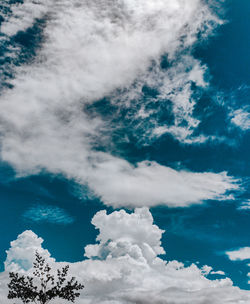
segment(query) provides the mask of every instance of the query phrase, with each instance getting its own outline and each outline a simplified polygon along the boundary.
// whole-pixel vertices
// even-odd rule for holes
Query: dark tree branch
[[[51,300],[58,297],[59,298],[74,302],[76,298],[80,296],[80,290],[85,287],[81,284],[73,277],[67,280],[69,266],[67,265],[61,269],[57,269],[57,273],[56,276],[51,273],[51,267],[46,263],[44,258],[36,251],[36,256],[35,260],[33,264],[34,271],[33,273],[34,277],[26,276],[18,273],[11,272],[9,273],[10,281],[8,285],[9,291],[8,298],[13,299],[17,298],[21,300],[24,304],[31,303],[47,304]],[[34,283],[34,278],[36,279],[37,284]]]

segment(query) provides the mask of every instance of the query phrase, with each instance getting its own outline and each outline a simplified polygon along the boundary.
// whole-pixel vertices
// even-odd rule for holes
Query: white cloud
[[[249,210],[250,208],[250,199],[248,199],[248,200],[242,203],[237,209],[240,210]]]
[[[230,260],[234,261],[239,260],[245,260],[250,259],[250,247],[244,247],[242,248],[241,248],[237,250],[231,251],[227,251],[226,254],[228,256]]]
[[[131,207],[136,206],[153,206],[159,204],[166,205],[174,207],[179,206],[186,206],[200,203],[204,200],[209,199],[228,199],[224,194],[229,190],[237,189],[238,186],[236,182],[228,176],[225,172],[218,174],[208,172],[206,173],[196,173],[185,171],[177,171],[168,167],[162,166],[154,162],[144,162],[138,163],[136,167],[132,166],[127,162],[123,160],[111,157],[102,162],[98,161],[91,175],[88,180],[90,186],[101,198],[105,203],[116,207],[127,206]]]
[[[141,107],[149,121],[150,128],[142,132],[149,138],[159,126],[182,142],[189,143],[201,142],[207,140],[202,135],[194,138],[193,133],[200,123],[193,115],[195,101],[192,97],[191,83],[204,88],[207,84],[203,76],[207,68],[191,56],[189,51],[196,41],[198,33],[205,37],[221,22],[201,0],[164,0],[80,1],[61,0],[57,1],[27,1],[12,8],[13,12],[4,22],[2,31],[7,35],[14,35],[19,29],[23,30],[32,25],[33,20],[48,12],[48,19],[43,33],[44,37],[42,47],[34,61],[30,65],[21,66],[16,69],[16,76],[11,82],[13,88],[2,93],[0,108],[1,158],[11,164],[19,174],[36,174],[43,170],[56,174],[63,174],[68,178],[77,180],[80,184],[87,185],[107,204],[115,206],[135,206],[163,204],[171,206],[185,206],[208,199],[222,199],[228,190],[237,189],[235,181],[224,173],[195,173],[175,170],[152,162],[140,162],[134,166],[121,158],[111,156],[111,152],[99,153],[92,148],[100,142],[109,143],[113,128],[109,121],[96,114],[94,118],[89,116],[83,108],[108,95],[119,110],[125,107],[135,113],[131,119],[138,120],[143,125],[143,119],[138,116],[137,106],[140,107],[143,84],[155,88],[159,91],[159,102],[164,103],[167,99],[171,102],[174,121],[172,126],[159,125],[147,112],[147,100]],[[167,71],[160,68],[160,57],[165,54],[172,65]],[[103,138],[103,129],[110,135]]]
[[[219,271],[221,270],[217,271],[211,271],[210,274],[216,275],[220,275],[225,276],[225,272],[223,271]]]
[[[194,83],[199,87],[204,88],[209,84],[204,80],[204,75],[206,71],[206,66],[202,65],[199,61],[188,55],[184,55],[176,60],[171,61],[170,67],[166,70],[161,70],[157,65],[136,84],[138,85],[131,88],[122,97],[123,104],[118,104],[122,107],[131,106],[131,99],[136,106],[135,120],[133,127],[136,130],[141,128],[144,132],[139,132],[138,141],[143,143],[147,143],[160,136],[167,133],[171,135],[177,140],[185,144],[199,144],[211,140],[217,139],[217,136],[199,135],[194,135],[194,132],[200,124],[200,120],[194,117],[193,113],[196,105],[196,99],[193,95],[191,84]],[[158,93],[157,97],[157,105],[152,109],[151,103],[156,103],[156,98],[144,98],[142,92],[143,85],[146,85],[150,88],[157,89]],[[167,111],[163,105],[170,102],[172,106],[172,112],[173,120],[171,123],[162,121],[157,117],[161,117],[162,111]],[[116,102],[121,101],[121,95],[115,98]],[[141,103],[140,98],[144,99]],[[136,99],[139,100],[138,105]],[[137,108],[139,106],[139,112]]]
[[[88,259],[77,263],[70,264],[70,272],[84,283],[85,287],[77,303],[82,304],[105,303],[109,304],[146,303],[198,304],[249,303],[250,297],[249,291],[244,291],[232,286],[231,280],[227,278],[218,280],[210,280],[205,277],[213,271],[211,267],[205,266],[200,269],[195,265],[187,266],[177,261],[168,262],[157,256],[165,251],[161,246],[161,238],[163,231],[153,224],[152,216],[147,208],[141,208],[130,214],[122,210],[114,212],[108,215],[105,211],[98,212],[91,221],[100,232],[97,238],[97,244],[86,246],[85,251]],[[0,289],[2,298],[6,293],[6,272],[0,275]],[[18,254],[19,247],[13,242],[10,250],[12,259]],[[34,247],[41,250],[41,241],[37,242],[33,234],[30,239],[36,241]],[[55,267],[60,267],[62,263],[56,263]],[[10,303],[3,298],[2,303]],[[34,256],[28,256],[32,262]],[[11,259],[8,252],[7,259]]]
[[[249,109],[245,108],[241,109],[239,109],[232,112],[230,116],[231,116],[231,122],[235,125],[240,128],[244,131],[246,131],[250,129],[250,114]]]
[[[27,230],[18,236],[17,240],[11,242],[11,248],[5,252],[8,254],[5,263],[4,263],[6,271],[25,271],[29,270],[32,266],[33,260],[37,250],[42,256],[51,261],[54,261],[50,257],[49,252],[41,247],[42,242],[43,244],[43,239],[37,236],[33,231]]]
[[[25,212],[23,215],[24,218],[35,222],[48,222],[58,224],[70,224],[74,222],[74,218],[69,215],[64,209],[58,207],[46,205],[39,204],[31,207],[27,210]]]
[[[225,253],[231,261],[241,261],[250,260],[250,247],[243,247],[236,250],[230,251],[225,252]],[[248,273],[247,276],[250,277],[250,273]],[[247,266],[250,267],[250,265],[248,262]],[[250,281],[248,281],[248,284],[250,284]]]
[[[4,21],[1,25],[1,33],[9,36],[13,36],[19,31],[24,31],[33,25],[35,20],[43,17],[48,12],[49,8],[49,2],[51,1],[45,0],[24,0],[23,3],[18,2],[8,3],[11,1],[6,1],[7,3],[4,3],[6,8],[10,6],[11,13],[4,16]]]
[[[99,245],[90,245],[85,248],[85,256],[90,257],[97,257],[101,259],[123,256],[129,254],[134,258],[144,262],[144,259],[151,263],[159,254],[164,254],[165,252],[161,246],[161,238],[164,231],[159,229],[156,225],[153,225],[153,219],[151,214],[146,207],[139,209],[135,209],[135,212],[131,214],[126,213],[124,210],[112,212],[109,216],[106,211],[101,211],[96,214],[92,220],[92,223],[100,232],[97,239],[100,243]]]

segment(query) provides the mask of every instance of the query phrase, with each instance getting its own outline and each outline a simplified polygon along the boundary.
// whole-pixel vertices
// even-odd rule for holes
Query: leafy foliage
[[[8,284],[9,290],[8,298],[12,299],[16,298],[21,299],[24,304],[35,302],[33,303],[47,304],[51,300],[58,297],[59,298],[74,302],[76,298],[80,296],[80,290],[84,288],[84,286],[76,281],[75,277],[68,279],[67,278],[69,267],[68,265],[61,269],[57,269],[57,273],[56,276],[51,273],[51,267],[46,263],[44,258],[36,251],[36,258],[34,264],[33,262],[34,271],[33,273],[34,277],[23,275],[18,274],[20,273],[9,272],[10,279],[10,283]]]

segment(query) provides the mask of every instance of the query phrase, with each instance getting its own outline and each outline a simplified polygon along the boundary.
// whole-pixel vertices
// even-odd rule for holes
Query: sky
[[[249,24],[250,2],[231,0],[91,0],[3,0],[0,5],[0,225],[0,275],[1,303],[11,303],[6,300],[8,271],[31,272],[35,250],[41,252],[55,268],[65,262],[70,263],[71,272],[86,285],[78,303],[107,303],[111,304],[146,303],[195,303],[250,303],[249,285],[250,281],[250,196],[249,173],[250,87]]]

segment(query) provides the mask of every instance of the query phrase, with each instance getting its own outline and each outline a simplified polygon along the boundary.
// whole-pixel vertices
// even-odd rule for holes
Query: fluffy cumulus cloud
[[[118,156],[118,151],[110,148],[113,133],[118,127],[119,115],[125,111],[127,120],[132,123],[132,129],[139,140],[147,141],[168,132],[182,143],[200,143],[208,139],[204,134],[193,135],[200,122],[194,115],[195,101],[192,87],[204,88],[208,85],[204,78],[206,67],[191,55],[191,50],[199,38],[206,38],[221,21],[212,12],[208,4],[200,0],[135,0],[105,0],[91,1],[51,0],[41,1],[26,0],[16,3],[5,2],[7,8],[1,28],[1,39],[13,39],[17,33],[33,26],[37,19],[44,19],[40,49],[30,63],[18,64],[9,83],[9,88],[2,89],[0,108],[1,158],[11,164],[19,174],[37,174],[43,169],[55,174],[62,174],[87,186],[107,204],[133,206],[164,204],[172,206],[184,206],[204,200],[222,198],[227,191],[237,188],[232,178],[223,173],[195,173],[175,170],[153,162],[141,162],[133,165]],[[96,102],[106,96],[114,110],[112,115],[102,115],[97,111]],[[171,116],[168,123],[163,121],[159,117],[167,108]],[[157,99],[152,93],[144,97],[145,92],[157,92]],[[97,152],[98,145],[104,147],[104,152]],[[162,64],[163,56],[166,62]]]
[[[33,261],[35,252],[37,251],[45,258],[51,261],[50,255],[48,251],[42,248],[41,244],[43,243],[43,239],[37,236],[33,231],[27,230],[18,236],[16,240],[11,242],[11,246],[7,252],[7,257],[5,263],[4,263],[6,271],[25,271],[29,270],[32,266]]]
[[[116,304],[135,303],[147,303],[196,304],[249,303],[250,299],[250,293],[233,286],[229,278],[212,280],[207,278],[208,274],[218,273],[213,271],[211,267],[205,266],[199,268],[194,264],[187,266],[177,261],[168,262],[158,256],[165,252],[161,245],[161,236],[164,231],[154,224],[152,216],[147,208],[137,208],[134,213],[129,214],[122,210],[108,214],[104,211],[97,212],[92,221],[98,231],[97,244],[86,246],[85,251],[86,260],[70,264],[70,272],[84,283],[85,287],[78,302],[83,304],[98,303]],[[61,267],[64,263],[55,263],[49,256],[48,252],[41,247],[42,240],[29,230],[19,236],[17,240],[11,243],[11,249],[7,252],[6,271],[0,275],[2,304],[8,303],[5,297],[6,293],[7,270],[13,270],[9,266],[13,260],[17,266],[13,269],[31,272],[31,269],[24,268],[22,260],[20,261],[20,248],[23,250],[21,256],[29,262],[29,268],[32,263],[35,249],[43,253],[47,256],[52,267]]]

